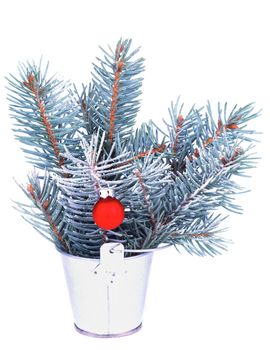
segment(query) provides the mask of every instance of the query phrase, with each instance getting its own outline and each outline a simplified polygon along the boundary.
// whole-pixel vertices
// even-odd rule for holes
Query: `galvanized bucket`
[[[76,330],[83,334],[98,337],[117,337],[131,334],[137,331],[141,328],[144,306],[149,274],[153,255],[153,252],[143,253],[133,257],[124,258],[124,248],[122,244],[110,243],[105,243],[100,250],[100,259],[94,259],[77,257],[60,251],[64,268],[72,308],[74,317],[74,321]]]

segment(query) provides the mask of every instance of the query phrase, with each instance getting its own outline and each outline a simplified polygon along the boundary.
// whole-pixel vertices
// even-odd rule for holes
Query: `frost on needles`
[[[27,160],[34,168],[25,185],[19,185],[28,199],[27,204],[15,203],[25,219],[43,236],[53,242],[60,249],[74,255],[95,258],[99,257],[100,246],[105,242],[122,242],[126,249],[142,249],[155,248],[164,243],[182,247],[191,254],[204,255],[214,255],[226,249],[226,239],[220,236],[222,218],[218,209],[222,208],[238,213],[242,210],[234,201],[234,195],[244,191],[235,181],[237,175],[244,176],[247,170],[254,167],[256,163],[253,148],[255,131],[247,128],[248,122],[260,114],[253,111],[253,103],[227,111],[227,103],[212,110],[210,103],[201,108],[193,107],[185,114],[179,99],[170,105],[168,118],[159,127],[152,121],[142,124],[140,128],[135,129],[136,116],[139,110],[142,81],[141,74],[144,70],[144,60],[137,57],[139,49],[132,51],[131,40],[119,40],[115,49],[101,50],[101,56],[94,65],[91,83],[79,90],[54,76],[48,76],[48,65],[43,69],[42,64],[28,63],[19,65],[19,73],[8,77],[10,113],[14,121],[15,138],[20,141]],[[104,231],[96,226],[92,216],[92,208],[98,199],[100,188],[111,188],[126,210],[125,219],[122,225],[113,231]]]

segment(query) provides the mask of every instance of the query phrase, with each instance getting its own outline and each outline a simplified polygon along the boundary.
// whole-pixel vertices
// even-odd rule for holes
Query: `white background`
[[[233,349],[255,349],[266,350],[270,348],[269,331],[270,312],[269,295],[269,195],[269,151],[270,143],[269,64],[269,12],[266,1],[170,1],[81,1],[49,1],[1,1],[0,26],[1,122],[0,126],[1,178],[0,294],[0,349],[122,349],[163,348],[192,350]],[[13,139],[8,113],[4,77],[9,72],[16,72],[17,62],[29,59],[39,59],[41,55],[51,62],[51,73],[58,72],[67,79],[87,83],[90,78],[91,63],[99,53],[98,45],[115,44],[120,36],[133,38],[135,46],[142,45],[141,53],[146,59],[146,67],[142,106],[138,121],[152,118],[157,122],[167,115],[167,107],[180,93],[188,108],[194,102],[198,105],[204,104],[207,100],[243,104],[256,100],[257,109],[263,108],[263,115],[250,126],[264,132],[257,149],[261,159],[251,178],[242,182],[253,191],[237,199],[244,206],[244,215],[232,216],[227,222],[228,229],[227,236],[235,240],[228,253],[216,258],[200,258],[180,255],[172,249],[155,254],[142,330],[137,334],[121,339],[94,339],[82,336],[75,332],[60,260],[52,246],[41,238],[11,207],[11,198],[18,199],[21,195],[13,183],[12,176],[24,180],[28,170],[18,145]]]

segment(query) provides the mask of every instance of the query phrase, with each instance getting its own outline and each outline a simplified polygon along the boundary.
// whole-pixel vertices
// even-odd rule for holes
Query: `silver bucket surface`
[[[124,258],[124,248],[122,244],[114,243],[105,243],[100,250],[100,259],[94,259],[78,257],[60,251],[65,273],[71,304],[74,317],[75,327],[80,333],[100,337],[114,337],[128,335],[138,331],[141,327],[143,313],[149,274],[151,267],[153,252],[143,253],[133,257]]]

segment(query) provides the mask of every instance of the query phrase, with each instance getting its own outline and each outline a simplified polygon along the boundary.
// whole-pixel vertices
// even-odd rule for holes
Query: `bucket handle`
[[[156,251],[165,249],[172,246],[171,244],[167,244],[165,245],[160,247],[147,249],[126,249],[124,248],[124,252],[129,253],[145,253],[154,252]],[[121,252],[123,251],[122,249],[123,245],[120,243],[118,243],[110,249],[111,254],[112,253]]]

